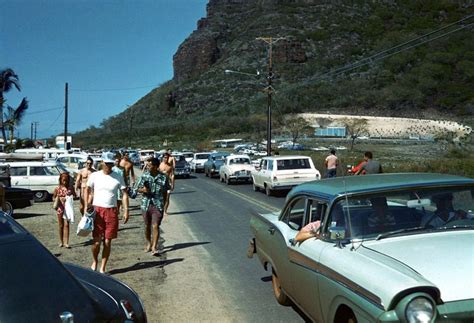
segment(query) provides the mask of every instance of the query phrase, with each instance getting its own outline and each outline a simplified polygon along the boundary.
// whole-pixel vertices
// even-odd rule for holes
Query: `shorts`
[[[155,205],[150,205],[147,210],[148,211],[143,211],[142,214],[145,224],[148,225],[151,223],[153,225],[157,224],[159,227],[162,221],[163,217],[163,216],[162,212],[158,209],[157,209]]]
[[[93,238],[103,238],[111,240],[117,238],[119,221],[118,218],[118,209],[115,207],[110,208],[106,208],[95,206],[95,210],[96,214],[94,222]]]

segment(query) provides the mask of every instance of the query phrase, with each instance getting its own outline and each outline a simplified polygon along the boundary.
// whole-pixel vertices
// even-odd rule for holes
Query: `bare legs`
[[[58,230],[60,242],[59,246],[61,247],[66,246],[64,247],[69,248],[69,222],[63,219],[62,216],[58,216]]]
[[[100,270],[98,270],[102,273],[106,273],[106,266],[110,255],[112,239],[104,239],[103,242],[103,247],[101,263]],[[92,270],[97,270],[98,262],[98,257],[100,252],[100,248],[101,242],[100,238],[94,238],[93,244],[91,249],[92,251],[93,261],[91,267]]]
[[[151,224],[146,224],[145,227],[145,237],[146,241],[145,252],[149,252],[151,251],[155,255],[158,251],[159,229],[159,228],[158,224],[154,224],[150,225]]]

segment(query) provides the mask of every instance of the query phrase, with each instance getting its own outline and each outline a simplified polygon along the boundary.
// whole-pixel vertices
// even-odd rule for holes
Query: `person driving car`
[[[421,222],[421,226],[427,227],[429,226],[433,227],[437,227],[442,226],[451,221],[457,219],[462,219],[466,217],[466,212],[462,210],[454,210],[453,201],[453,194],[449,193],[443,193],[443,194],[432,195],[432,200],[436,205],[436,211],[432,214],[427,214],[422,218]]]

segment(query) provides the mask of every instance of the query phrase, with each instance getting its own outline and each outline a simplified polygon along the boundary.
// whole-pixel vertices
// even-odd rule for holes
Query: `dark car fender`
[[[98,293],[104,291],[113,297],[120,306],[120,300],[127,300],[133,308],[134,316],[134,322],[147,322],[147,318],[145,308],[137,293],[126,284],[114,278],[71,263],[63,263],[66,268],[88,289],[93,293]]]

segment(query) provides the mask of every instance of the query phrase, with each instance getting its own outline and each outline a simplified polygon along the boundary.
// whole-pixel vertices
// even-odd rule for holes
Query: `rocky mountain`
[[[103,121],[101,127],[88,129],[75,135],[82,146],[123,145],[124,136],[132,143],[138,143],[142,146],[156,147],[164,141],[183,142],[190,146],[220,136],[237,136],[258,139],[264,138],[268,100],[270,90],[274,132],[283,132],[282,116],[294,113],[327,113],[405,117],[438,117],[471,120],[474,110],[473,82],[474,78],[474,39],[472,25],[474,21],[472,1],[374,0],[370,1],[276,0],[209,0],[206,16],[197,22],[197,28],[179,47],[173,58],[174,78],[149,93],[124,112]],[[108,142],[101,142],[101,134],[106,131],[110,134]]]

